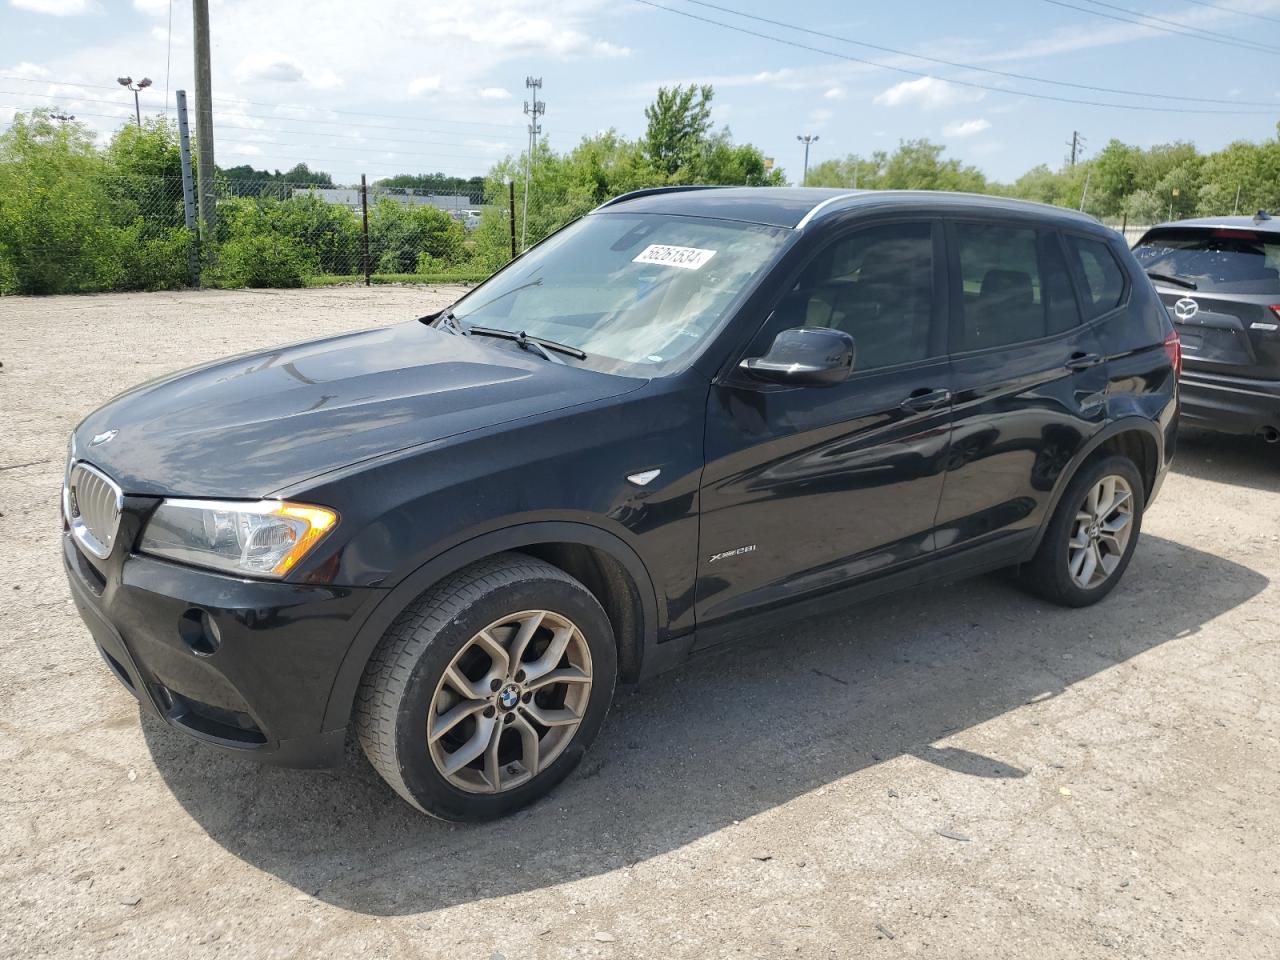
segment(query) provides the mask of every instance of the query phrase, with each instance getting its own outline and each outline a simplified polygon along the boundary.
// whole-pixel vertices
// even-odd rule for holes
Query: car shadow
[[[1257,437],[1222,434],[1186,428],[1181,428],[1178,435],[1178,447],[1172,468],[1173,472],[1196,478],[1272,492],[1280,492],[1280,444],[1269,444]]]
[[[1008,762],[935,742],[1022,706],[1058,695],[1072,685],[1169,641],[1186,636],[1266,588],[1266,577],[1219,557],[1147,534],[1120,588],[1099,606],[1079,611],[1052,607],[1021,592],[1007,577],[991,576],[869,602],[782,631],[713,650],[688,665],[620,696],[605,727],[578,771],[547,799],[500,822],[471,826],[442,823],[420,815],[387,788],[353,747],[342,771],[288,771],[224,757],[145,716],[143,732],[159,771],[179,802],[213,839],[237,857],[324,901],[371,916],[412,914],[600,875],[673,850],[841,778],[906,753],[968,776],[1018,778],[1027,772]]]

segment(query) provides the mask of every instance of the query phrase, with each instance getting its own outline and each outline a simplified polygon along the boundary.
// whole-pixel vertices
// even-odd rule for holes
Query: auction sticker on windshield
[[[650,244],[632,262],[657,264],[677,267],[682,269],[695,270],[699,269],[715,255],[716,251],[712,250],[657,244]]]

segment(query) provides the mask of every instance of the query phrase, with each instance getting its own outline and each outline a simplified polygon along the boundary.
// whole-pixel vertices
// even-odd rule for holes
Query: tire
[[[360,744],[374,768],[405,800],[424,813],[449,821],[482,821],[505,815],[542,797],[573,771],[600,729],[612,701],[617,671],[617,650],[610,622],[599,602],[581,583],[558,568],[521,553],[503,553],[476,563],[452,575],[420,596],[392,624],[367,663],[355,706],[355,726]],[[483,754],[465,760],[483,742]]]
[[[1068,484],[1034,557],[1024,568],[1022,579],[1037,594],[1062,606],[1083,607],[1099,602],[1114,589],[1127,568],[1139,538],[1145,503],[1144,485],[1137,468],[1127,456],[1112,455],[1085,464]],[[1114,482],[1116,491],[1127,486],[1131,507],[1125,527],[1128,531],[1121,550],[1116,552],[1114,538],[1105,532],[1118,523],[1118,519],[1099,523],[1082,521],[1086,512],[1096,513],[1089,505],[1095,501],[1099,508],[1106,506],[1105,500],[1091,501],[1092,492],[1105,482]],[[1088,556],[1080,565],[1081,544],[1093,540],[1102,560],[1093,565],[1099,572],[1087,578],[1083,574],[1091,567]],[[1118,503],[1113,518],[1118,518],[1124,511],[1123,503]],[[1099,575],[1108,565],[1111,569],[1103,576]]]

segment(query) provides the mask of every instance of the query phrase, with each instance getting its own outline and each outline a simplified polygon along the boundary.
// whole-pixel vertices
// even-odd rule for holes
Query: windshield
[[[466,329],[473,326],[497,328],[577,348],[587,357],[568,361],[605,372],[645,377],[662,375],[687,367],[707,338],[715,332],[734,298],[781,249],[790,230],[738,222],[666,215],[602,214],[586,216],[548,239],[462,299],[452,311]]]
[[[1145,271],[1194,281],[1198,290],[1250,294],[1280,294],[1280,234],[1268,234],[1246,229],[1158,229],[1147,234],[1133,251]]]

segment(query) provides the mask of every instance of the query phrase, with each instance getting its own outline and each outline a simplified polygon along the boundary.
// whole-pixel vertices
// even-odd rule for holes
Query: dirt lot
[[[1121,588],[1092,611],[1050,609],[995,576],[877,602],[750,642],[622,696],[583,768],[546,802],[497,825],[455,828],[412,813],[352,750],[345,770],[317,773],[268,769],[223,758],[148,719],[102,665],[72,607],[60,567],[56,500],[68,431],[81,416],[127,385],[217,355],[418,315],[449,292],[386,288],[0,300],[0,598],[0,956],[7,957],[713,957],[1280,957],[1280,450],[1251,442],[1188,436]]]

